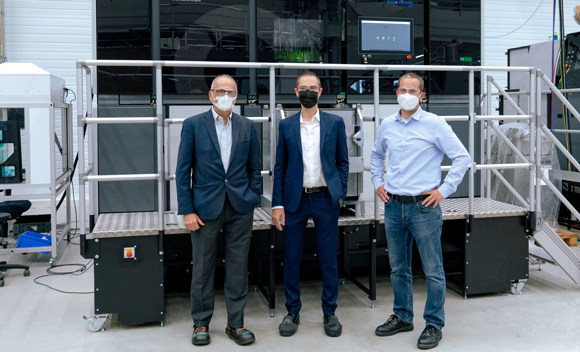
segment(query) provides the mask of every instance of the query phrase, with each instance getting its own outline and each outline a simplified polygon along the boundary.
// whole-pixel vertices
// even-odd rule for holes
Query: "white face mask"
[[[409,111],[414,110],[417,106],[419,102],[419,98],[416,96],[407,93],[405,94],[400,94],[397,99],[397,101],[401,109]]]
[[[236,98],[234,97],[230,97],[226,94],[227,95],[216,97],[217,101],[217,103],[212,103],[220,110],[226,112],[232,109],[234,102]]]

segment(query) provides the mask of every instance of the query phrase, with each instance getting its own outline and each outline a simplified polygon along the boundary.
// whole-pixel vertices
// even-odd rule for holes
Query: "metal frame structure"
[[[73,158],[72,117],[72,103],[53,102],[49,103],[18,102],[12,103],[0,103],[0,109],[22,108],[26,109],[33,108],[47,108],[49,113],[49,135],[50,171],[50,181],[46,183],[39,183],[3,184],[2,188],[14,190],[29,190],[48,189],[49,191],[36,192],[32,193],[6,196],[5,194],[0,196],[0,201],[43,199],[50,199],[51,231],[51,245],[47,246],[0,249],[0,253],[28,253],[51,252],[50,265],[56,265],[59,258],[58,246],[65,237],[70,238],[71,231],[72,185]],[[66,225],[59,230],[57,226],[57,218],[58,210],[64,201],[66,201]],[[55,130],[55,109],[60,109],[62,125],[62,141],[58,139]],[[57,147],[62,156],[62,173],[57,175],[56,164],[56,157]],[[28,172],[34,165],[30,165],[30,150],[28,146]],[[26,144],[30,143],[29,137]],[[27,130],[27,136],[31,133]]]
[[[496,171],[502,169],[528,169],[530,173],[529,187],[530,195],[527,201],[518,195],[513,187],[508,187],[529,211],[530,217],[528,228],[533,234],[540,229],[540,217],[536,215],[541,211],[541,180],[550,185],[549,180],[545,180],[541,172],[540,148],[535,147],[540,144],[541,128],[539,102],[541,92],[536,92],[536,87],[540,87],[541,80],[547,81],[541,72],[531,67],[461,66],[374,65],[282,63],[171,61],[93,60],[82,60],[77,62],[77,86],[79,90],[78,101],[79,157],[81,168],[79,174],[80,194],[84,195],[86,182],[124,181],[137,180],[158,180],[159,250],[162,255],[164,227],[163,215],[164,209],[164,182],[176,178],[169,172],[169,128],[171,124],[183,123],[183,119],[164,119],[163,114],[162,79],[162,67],[199,67],[265,69],[269,69],[269,83],[271,94],[269,98],[270,118],[251,117],[255,122],[270,123],[271,130],[275,131],[277,110],[275,90],[276,82],[276,69],[316,69],[372,71],[374,84],[374,117],[370,120],[374,121],[374,136],[376,140],[380,123],[379,102],[379,84],[381,71],[452,71],[469,72],[469,112],[467,116],[440,116],[448,121],[465,121],[469,123],[469,144],[468,151],[474,161],[475,145],[474,134],[476,121],[485,121],[511,148],[521,159],[522,163],[500,164],[490,164],[489,152],[485,163],[479,164],[473,163],[468,175],[469,183],[469,198],[468,233],[471,232],[474,216],[475,172],[485,171],[487,185],[487,197],[490,197],[489,182],[492,171],[504,184],[510,184]],[[89,140],[94,134],[90,131],[94,125],[102,123],[157,123],[157,146],[158,168],[156,174],[126,175],[95,175],[94,160],[95,153],[89,153],[89,167],[84,171],[84,146],[83,139],[84,124],[89,126]],[[87,98],[90,94],[91,68],[99,66],[118,66],[155,67],[155,99],[157,110],[157,118],[146,117],[92,118],[89,107],[86,118],[83,112],[83,70],[86,74],[87,88]],[[492,77],[488,78],[487,115],[475,115],[475,72],[495,72],[528,72],[530,76],[530,96],[537,96],[538,100],[530,99],[530,115],[526,115]],[[537,151],[527,159],[494,124],[493,120],[514,121],[528,121],[532,135],[530,139],[530,151]],[[491,115],[490,102],[492,85],[496,88],[517,111],[518,115]],[[375,230],[371,240],[371,260],[376,260],[376,242],[379,231],[379,201],[375,194],[374,210]],[[84,243],[86,239],[86,214],[85,203],[80,201],[80,214],[81,254],[85,253]],[[270,133],[270,155],[275,161],[276,133]],[[269,169],[261,172],[263,177],[273,177],[274,162]],[[369,280],[371,288],[376,278],[372,274]],[[376,292],[370,292],[369,296],[374,303]],[[489,151],[490,139],[489,134],[485,142]],[[448,171],[451,166],[442,166],[442,171]],[[579,120],[580,115],[568,104]],[[89,148],[94,148],[94,141],[89,141]],[[93,211],[90,215],[94,216],[96,208],[93,204]],[[575,209],[574,214],[580,217]],[[484,142],[482,138],[482,150]]]

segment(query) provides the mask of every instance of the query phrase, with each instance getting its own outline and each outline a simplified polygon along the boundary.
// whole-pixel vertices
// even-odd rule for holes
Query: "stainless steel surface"
[[[122,117],[92,118],[88,117],[83,119],[83,123],[90,124],[125,124],[144,123],[142,124],[157,123],[159,118],[151,117]]]
[[[512,66],[508,67],[498,66],[453,66],[431,65],[427,66],[417,65],[366,65],[344,64],[304,63],[262,63],[240,62],[200,61],[164,61],[142,60],[79,60],[78,63],[84,66],[120,66],[151,67],[159,64],[164,67],[206,67],[229,68],[259,68],[282,69],[303,69],[340,70],[350,70],[371,71],[376,69],[384,71],[415,71],[419,70],[430,71],[472,71],[529,72],[534,67],[520,67]]]
[[[576,182],[580,183],[580,172],[567,171],[563,170],[562,171],[562,179],[565,180]]]
[[[256,123],[260,123],[269,122],[270,117],[246,117],[250,120]]]
[[[469,170],[469,214],[472,215],[474,214],[474,203],[475,181],[475,154],[474,139],[476,118],[475,118],[474,93],[474,71],[470,69],[469,74],[469,115],[470,119],[469,124],[469,147],[468,149],[471,160],[471,166]]]
[[[439,117],[444,119],[447,121],[469,121],[469,116],[443,116],[439,115]]]
[[[159,234],[159,221],[158,212],[133,212],[131,213],[115,213],[101,214],[92,233],[93,238],[129,237],[132,236],[151,236]],[[184,224],[182,215],[177,215],[175,211],[163,212],[165,235],[189,233]],[[260,208],[255,208],[254,215],[253,230],[269,230],[272,224],[270,215]]]
[[[541,214],[541,178],[542,173],[541,166],[541,139],[542,113],[540,108],[542,105],[542,97],[541,90],[542,78],[543,74],[539,68],[536,73],[536,141],[535,145],[536,147],[536,181],[535,188],[536,186],[535,198],[536,204],[535,209],[538,214]],[[534,151],[531,149],[530,153]]]
[[[373,101],[374,109],[374,140],[376,141],[378,135],[378,131],[380,126],[380,120],[379,89],[380,85],[379,78],[380,80],[379,74],[379,70],[375,69],[373,73],[373,91],[374,103]],[[373,219],[379,220],[379,210],[378,203],[380,201],[375,191],[374,196],[374,207]],[[373,187],[374,190],[374,184]]]
[[[486,134],[485,138],[486,140],[485,153],[486,157],[485,161],[486,165],[491,163],[491,136],[489,128],[489,122],[486,121]],[[487,115],[492,115],[492,94],[491,96],[492,88],[492,84],[491,82],[492,78],[489,74],[487,77],[487,102],[486,107],[487,111]],[[491,198],[491,175],[489,171],[486,171],[486,175],[485,179],[486,185],[486,198]],[[484,161],[482,158],[482,164]]]
[[[476,170],[482,170],[501,169],[524,169],[532,167],[534,165],[527,163],[514,163],[510,164],[494,164],[476,165]]]
[[[536,117],[535,113],[536,109],[536,100],[532,97],[529,99],[529,112],[532,118],[530,120],[530,126],[529,149],[529,162],[533,165],[535,165],[535,155],[534,150],[535,144],[536,122]],[[535,203],[534,180],[534,175],[535,171],[534,167],[531,167],[529,173],[529,183],[528,187],[529,201],[529,208],[530,212],[535,212]],[[535,92],[536,88],[536,72],[531,70],[530,75],[530,92]],[[541,107],[537,107],[539,109]]]
[[[157,183],[158,199],[158,216],[159,228],[158,226],[159,231],[164,231],[165,227],[163,219],[163,213],[165,209],[165,197],[164,160],[164,144],[163,140],[164,136],[163,108],[162,70],[161,65],[157,64],[156,67],[156,72],[155,76],[156,82],[156,105],[157,127],[157,142],[156,140],[157,148],[157,176],[158,185]]]
[[[525,208],[512,205],[485,198],[474,198],[474,218],[491,218],[498,217],[521,216],[526,215],[528,210]],[[443,220],[467,219],[470,211],[469,208],[469,198],[452,198],[450,199],[445,199],[440,203],[441,207]],[[380,201],[377,205],[379,209],[379,219],[381,223],[384,223],[384,203]],[[373,214],[368,212],[370,211],[374,205],[367,202],[367,216],[372,216]]]
[[[77,134],[77,138],[79,165],[80,165],[78,173],[79,181],[79,199],[85,200],[85,179],[84,168],[85,164],[84,139],[84,132],[83,113],[84,109],[83,98],[83,66],[79,63],[77,63]],[[86,235],[86,206],[84,201],[79,201],[79,232],[81,236]]]
[[[576,130],[560,129],[554,129],[553,132],[558,133],[578,134],[580,134],[580,130]]]
[[[129,175],[89,175],[84,177],[83,180],[92,182],[95,181],[103,182],[116,181],[126,181],[149,180],[156,180],[160,178],[160,174],[131,174]]]
[[[476,121],[496,120],[511,121],[526,121],[531,119],[532,115],[477,115],[476,119],[478,120]]]

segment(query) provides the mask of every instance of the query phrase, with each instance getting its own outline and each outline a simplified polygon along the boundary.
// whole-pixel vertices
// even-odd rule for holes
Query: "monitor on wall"
[[[386,55],[399,54],[413,55],[413,19],[407,18],[364,17],[359,17],[359,54],[382,54]]]

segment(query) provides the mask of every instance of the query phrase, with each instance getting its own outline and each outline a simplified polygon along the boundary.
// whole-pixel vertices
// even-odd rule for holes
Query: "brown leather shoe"
[[[199,326],[201,327],[194,327],[194,331],[192,337],[192,344],[197,346],[208,345],[211,341],[209,333],[207,327]]]

